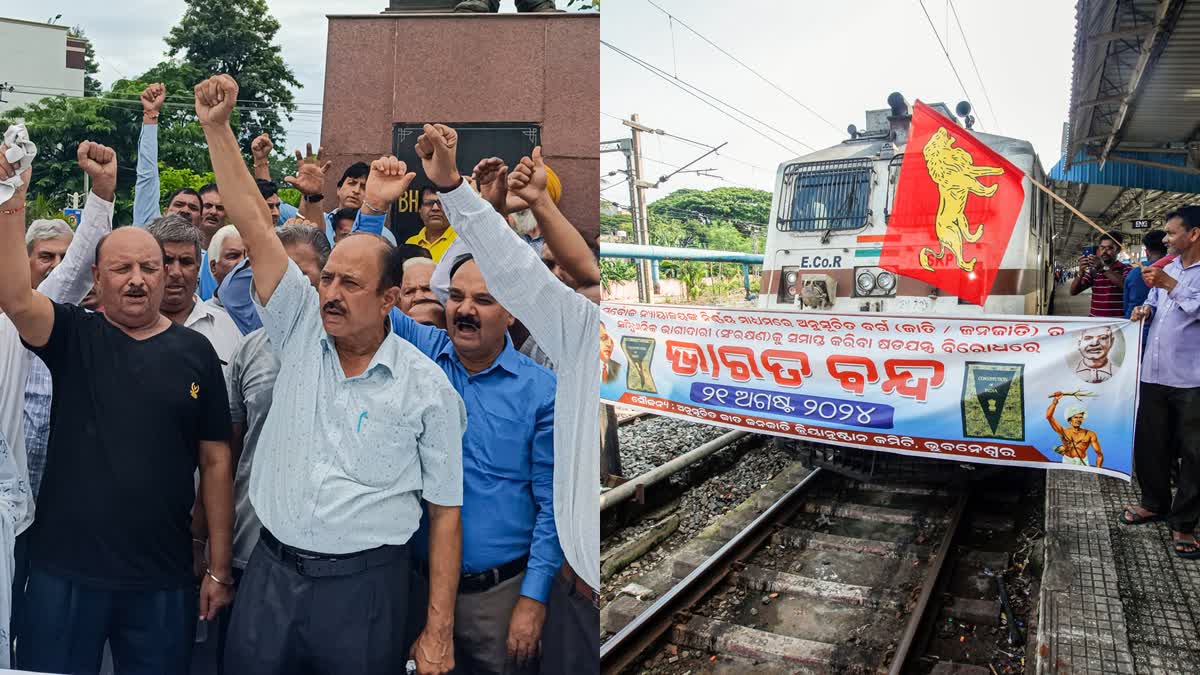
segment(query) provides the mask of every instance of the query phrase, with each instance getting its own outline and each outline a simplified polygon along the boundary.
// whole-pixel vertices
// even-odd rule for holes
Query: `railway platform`
[[[1137,486],[1116,479],[1063,471],[1047,472],[1046,501],[1046,556],[1042,584],[1036,672],[1041,673],[1194,673],[1200,660],[1200,561],[1180,560],[1169,551],[1170,535],[1165,525],[1123,526],[1116,521],[1123,506],[1138,501]],[[1059,287],[1055,301],[1056,314],[1087,315],[1088,294],[1070,297],[1065,286]]]

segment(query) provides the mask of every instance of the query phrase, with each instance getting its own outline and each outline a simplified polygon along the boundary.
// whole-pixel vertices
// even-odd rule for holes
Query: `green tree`
[[[87,39],[86,35],[81,27],[77,26],[68,29],[68,36],[87,40],[87,44],[85,50],[85,61],[84,96],[95,96],[99,94],[101,90],[101,84],[99,80],[94,77],[99,71],[99,67],[96,60],[95,51],[92,42]]]
[[[273,139],[283,140],[286,136],[281,120],[281,112],[289,121],[296,108],[291,89],[302,87],[293,72],[282,59],[279,46],[274,42],[281,25],[270,13],[266,0],[185,0],[187,7],[183,17],[166,38],[169,56],[178,57],[196,72],[205,76],[220,73],[230,74],[239,84],[240,123],[235,123],[234,128],[244,152],[249,154],[249,146],[254,137],[265,132]]]
[[[768,222],[771,200],[771,193],[750,188],[728,187],[706,191],[686,189],[675,191],[649,205],[649,213],[679,218],[692,218],[729,222],[748,236]]]

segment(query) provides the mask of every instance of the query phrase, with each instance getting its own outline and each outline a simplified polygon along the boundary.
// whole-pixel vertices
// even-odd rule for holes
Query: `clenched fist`
[[[440,124],[425,124],[416,144],[416,154],[420,157],[427,176],[434,185],[442,189],[453,189],[459,185],[461,178],[456,163],[457,132],[448,126]]]
[[[161,110],[165,100],[165,86],[161,83],[154,83],[145,88],[141,94],[141,101],[143,108],[144,115],[148,117],[156,117]]]
[[[263,133],[252,141],[251,148],[253,159],[256,164],[260,162],[267,161],[273,149],[273,144],[267,133]]]
[[[208,78],[195,86],[195,107],[198,118],[202,126],[210,126],[227,125],[235,105],[239,89],[237,83],[231,76],[223,74]]]
[[[507,215],[506,203],[508,198],[508,168],[501,159],[493,157],[483,159],[475,166],[472,176],[476,189],[485,200],[492,204],[496,211],[502,215]]]
[[[103,199],[111,202],[115,191],[117,176],[117,160],[115,152],[109,147],[90,141],[85,141],[79,145],[77,152],[78,165],[92,180],[91,191]]]
[[[364,206],[377,213],[385,212],[390,204],[399,198],[407,189],[411,182],[415,177],[415,173],[407,171],[407,164],[392,156],[384,156],[372,162],[366,186]]]

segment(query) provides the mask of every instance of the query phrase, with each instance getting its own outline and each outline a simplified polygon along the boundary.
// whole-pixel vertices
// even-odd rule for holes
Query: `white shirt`
[[[556,366],[557,384],[554,427],[554,500],[555,522],[563,552],[573,571],[594,589],[600,589],[599,554],[599,446],[600,434],[598,412],[600,377],[599,351],[600,311],[596,304],[564,285],[551,273],[534,250],[509,228],[505,220],[464,182],[456,190],[441,194],[442,206],[459,237],[473,253],[493,296],[528,329],[534,340]]]
[[[1087,365],[1086,361],[1081,359],[1076,367],[1075,372],[1084,382],[1095,384],[1105,382],[1112,377],[1113,365],[1112,360],[1106,360],[1105,364],[1098,368],[1093,368]]]
[[[29,492],[24,427],[24,392],[33,356],[23,346],[15,326],[7,316],[0,315],[0,435],[7,441],[10,452],[0,459],[0,463],[14,462],[18,481],[16,486],[0,479],[0,500],[8,501],[15,520],[17,533],[24,531],[33,520],[34,508]],[[88,197],[78,228],[63,260],[38,287],[38,291],[53,301],[66,304],[79,304],[93,283],[92,267],[94,263],[96,246],[103,236],[111,232],[113,204],[91,193]],[[10,469],[0,469],[0,474],[12,474]]]
[[[404,545],[418,527],[422,512],[420,499],[443,506],[462,505],[462,438],[467,419],[464,404],[438,365],[390,330],[362,374],[346,378],[332,337],[323,329],[318,293],[292,261],[265,307],[255,292],[251,295],[269,340],[281,362],[270,409],[257,445],[249,485],[250,501],[263,526],[284,544],[314,552],[343,555],[386,545]]]
[[[199,296],[194,296],[193,310],[184,322],[184,326],[202,334],[209,340],[217,354],[222,366],[223,375],[228,379],[229,366],[234,352],[242,338],[241,332],[223,308],[200,300]]]

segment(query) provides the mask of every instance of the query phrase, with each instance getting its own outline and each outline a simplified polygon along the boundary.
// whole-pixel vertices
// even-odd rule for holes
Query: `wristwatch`
[[[307,202],[314,203],[322,202],[325,197],[321,194],[315,194],[311,195],[305,195],[304,198]]]

